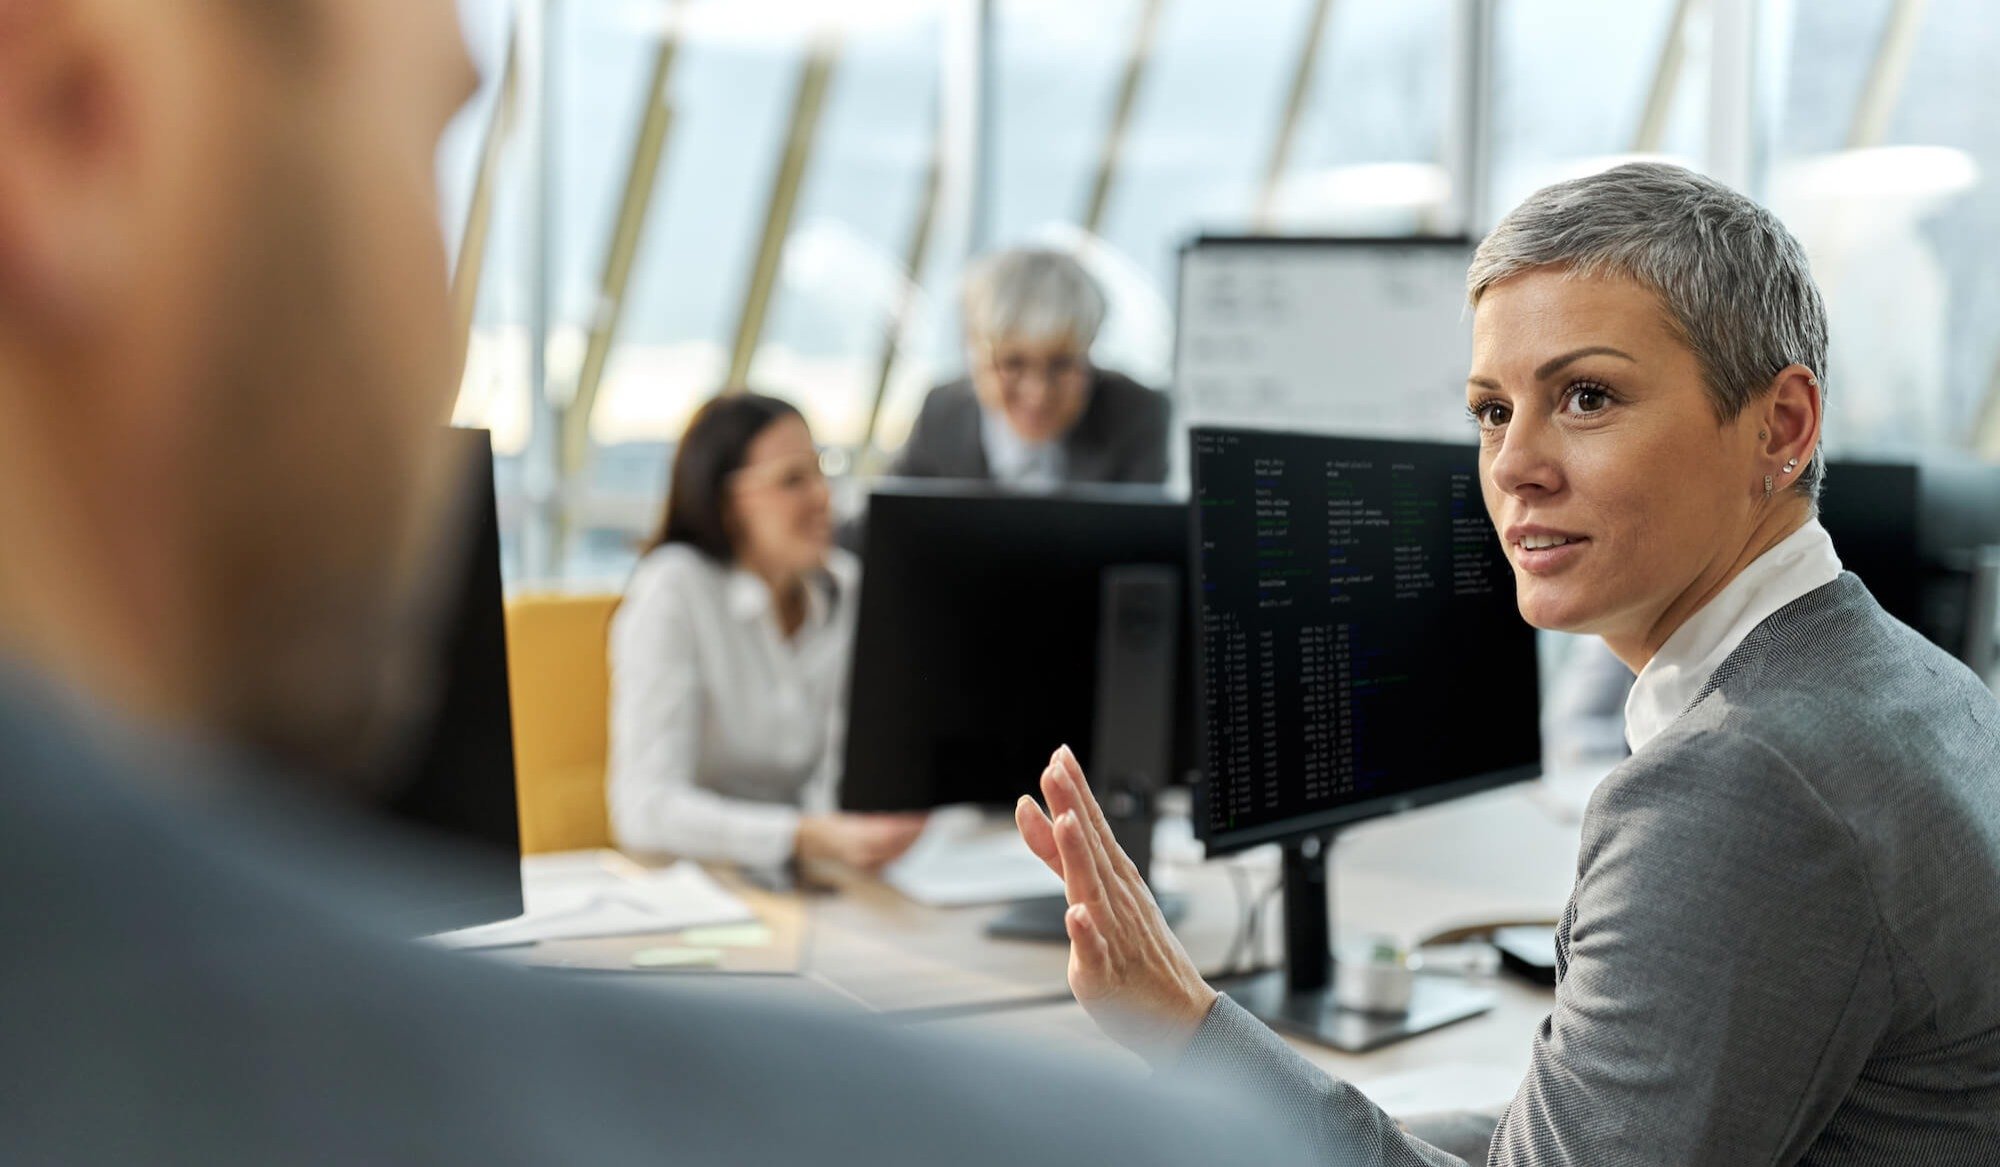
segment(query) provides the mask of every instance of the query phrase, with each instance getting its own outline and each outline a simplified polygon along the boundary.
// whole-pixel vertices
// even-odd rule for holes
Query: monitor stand
[[[1212,985],[1274,1029],[1348,1053],[1361,1053],[1485,1013],[1495,1004],[1492,992],[1440,977],[1415,976],[1408,1011],[1394,1014],[1367,1013],[1343,1007],[1335,1001],[1330,933],[1330,853],[1332,836],[1310,835],[1283,845],[1283,884],[1285,967],[1277,971],[1215,980]]]

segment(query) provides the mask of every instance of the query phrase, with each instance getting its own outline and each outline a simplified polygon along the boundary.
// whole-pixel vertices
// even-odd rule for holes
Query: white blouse
[[[714,561],[688,545],[659,547],[641,560],[610,631],[611,691],[608,806],[613,833],[622,848],[761,865],[780,864],[792,854],[800,813],[832,810],[845,730],[845,697],[858,599],[859,561],[838,548],[830,553],[827,576],[809,590],[806,620],[789,641],[780,631],[769,588],[758,576]]]
[[[1760,623],[1791,602],[1837,579],[1843,570],[1829,535],[1816,519],[1810,521],[1751,562],[1714,597],[1684,622],[1667,640],[1636,677],[1625,704],[1627,743],[1635,754],[1669,726],[1698,694],[1720,665]]]

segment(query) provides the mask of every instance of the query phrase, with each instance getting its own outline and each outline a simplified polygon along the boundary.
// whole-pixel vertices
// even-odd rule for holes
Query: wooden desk
[[[731,872],[716,870],[775,932],[772,949],[731,953],[726,968],[739,972],[795,971],[838,996],[910,1024],[997,1035],[1042,1046],[1065,1044],[1075,1055],[1136,1062],[1103,1037],[1067,993],[1065,946],[988,938],[983,929],[1004,907],[941,909],[918,906],[873,878],[844,878],[835,894],[775,894],[752,887]],[[1333,893],[1337,934],[1390,935],[1406,943],[1457,924],[1504,918],[1555,918],[1571,889],[1578,829],[1548,812],[1531,784],[1381,820],[1342,834],[1334,849]],[[1549,992],[1505,976],[1493,982],[1499,1005],[1487,1015],[1362,1056],[1345,1055],[1308,1043],[1293,1043],[1315,1063],[1380,1094],[1386,1107],[1401,1111],[1498,1105],[1526,1071],[1532,1034],[1551,1005]],[[1164,884],[1187,895],[1188,913],[1177,930],[1200,967],[1219,972],[1239,925],[1239,897],[1229,864],[1241,867],[1254,894],[1272,886],[1278,869],[1274,849],[1210,863],[1160,863]],[[513,956],[532,963],[628,970],[631,952],[660,944],[660,937],[546,943]],[[1266,902],[1261,961],[1276,962],[1280,925],[1275,896]],[[663,985],[724,978],[685,973],[647,973]]]

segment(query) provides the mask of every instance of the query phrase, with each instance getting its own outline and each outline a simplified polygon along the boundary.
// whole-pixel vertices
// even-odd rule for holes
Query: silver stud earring
[[[1783,472],[1788,474],[1794,471],[1797,467],[1799,460],[1795,457],[1788,461]]]

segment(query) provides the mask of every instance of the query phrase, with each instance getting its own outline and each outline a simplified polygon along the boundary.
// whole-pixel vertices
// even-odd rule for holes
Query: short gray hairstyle
[[[1776,374],[1793,363],[1805,367],[1824,383],[1828,342],[1827,314],[1803,248],[1770,211],[1721,183],[1681,167],[1658,163],[1634,163],[1542,188],[1507,215],[1480,245],[1468,272],[1468,296],[1474,307],[1493,285],[1533,268],[1558,268],[1579,276],[1617,275],[1632,279],[1656,293],[1681,338],[1699,359],[1718,418],[1730,421],[1769,387]],[[1824,476],[1823,455],[1817,448],[1792,488],[1815,501]]]
[[[1068,336],[1086,351],[1092,344],[1106,314],[1106,296],[1095,279],[1069,254],[1051,249],[1022,248],[996,252],[976,261],[965,276],[962,307],[968,336],[984,340],[1011,339],[1036,341]]]

